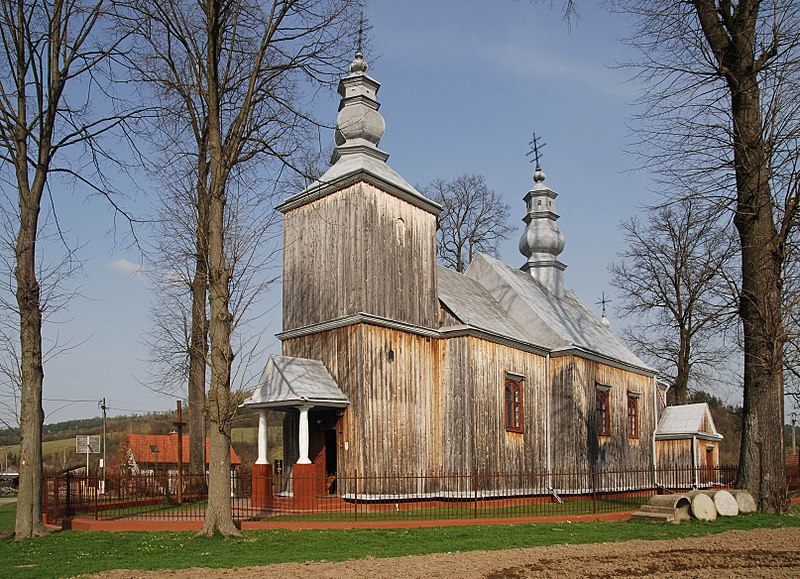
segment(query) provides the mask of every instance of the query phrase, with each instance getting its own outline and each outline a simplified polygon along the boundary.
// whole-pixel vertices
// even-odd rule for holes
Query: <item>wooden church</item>
[[[335,492],[347,498],[353,477],[386,477],[436,473],[459,475],[537,472],[548,476],[526,484],[536,492],[580,492],[583,483],[558,483],[556,473],[596,468],[652,469],[656,460],[655,431],[664,402],[653,371],[613,334],[608,326],[563,285],[564,264],[557,259],[564,247],[555,209],[556,193],[545,184],[545,176],[538,166],[526,197],[525,230],[518,245],[526,260],[520,269],[479,253],[464,275],[436,265],[437,206],[387,165],[388,154],[377,148],[386,128],[376,99],[380,84],[366,74],[367,66],[360,51],[339,86],[340,103],[331,168],[320,179],[278,206],[284,218],[282,356],[272,356],[247,406],[261,409],[258,466],[267,464],[266,409],[284,411],[284,461],[296,476],[315,476],[315,493]],[[443,482],[416,481],[395,491],[410,497],[448,493]],[[377,478],[358,493],[379,497],[383,491]]]

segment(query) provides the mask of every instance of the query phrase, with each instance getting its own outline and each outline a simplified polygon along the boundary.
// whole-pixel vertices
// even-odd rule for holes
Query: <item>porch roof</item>
[[[339,388],[321,361],[309,359],[272,355],[269,359],[252,396],[245,401],[243,405],[255,408],[269,408],[296,407],[302,405],[341,408],[347,407],[350,401]]]

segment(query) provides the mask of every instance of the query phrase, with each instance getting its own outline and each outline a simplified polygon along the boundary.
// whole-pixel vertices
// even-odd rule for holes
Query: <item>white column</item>
[[[268,464],[268,460],[267,456],[268,452],[268,435],[267,412],[266,410],[259,410],[258,437],[258,456],[256,464]]]
[[[312,406],[308,405],[299,406],[300,413],[299,420],[299,435],[298,439],[299,445],[299,456],[297,464],[311,464],[309,457],[309,437],[308,412]]]

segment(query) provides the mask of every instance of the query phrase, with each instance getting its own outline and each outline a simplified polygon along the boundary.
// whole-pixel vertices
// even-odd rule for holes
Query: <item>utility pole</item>
[[[102,478],[100,484],[100,494],[105,494],[106,472],[106,425],[107,411],[106,400],[104,396],[100,404],[102,412]]]
[[[177,498],[178,504],[182,504],[182,491],[183,483],[182,479],[183,463],[183,428],[186,424],[182,418],[182,404],[181,400],[177,400],[177,419],[172,423],[177,429],[177,459],[178,463],[177,474]]]

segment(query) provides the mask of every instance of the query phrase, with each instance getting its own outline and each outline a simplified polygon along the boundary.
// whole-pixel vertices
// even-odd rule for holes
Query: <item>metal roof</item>
[[[350,184],[350,181],[363,180],[384,189],[388,192],[430,212],[438,214],[441,208],[438,204],[427,198],[389,166],[381,156],[367,149],[344,155],[317,180],[301,192],[289,197],[276,208],[280,211],[285,212],[340,190]]]
[[[702,434],[720,438],[723,438],[717,431],[707,402],[691,404],[671,406],[663,408],[656,431],[656,436],[667,438],[679,435],[693,435]],[[703,429],[704,417],[707,417],[709,429]]]
[[[321,361],[308,359],[273,355],[269,359],[252,396],[245,401],[243,405],[259,408],[274,408],[306,405],[344,408],[349,405],[349,400],[342,392]]]
[[[486,289],[476,281],[445,267],[437,266],[437,281],[439,298],[456,316],[463,323],[479,329],[502,335],[506,337],[524,342],[529,341],[529,334],[497,302]]]
[[[567,291],[560,297],[551,292],[529,274],[514,268],[484,254],[479,253],[473,260],[465,275],[478,284],[491,296],[505,314],[505,318],[513,320],[522,328],[527,342],[554,351],[562,349],[577,348],[649,372],[655,372],[626,346],[601,320],[592,310],[580,301],[574,293]],[[458,315],[457,308],[468,318],[478,315],[476,303],[480,301],[468,295],[460,297],[460,305],[451,306],[446,297],[443,301]],[[455,302],[451,294],[450,303]]]

